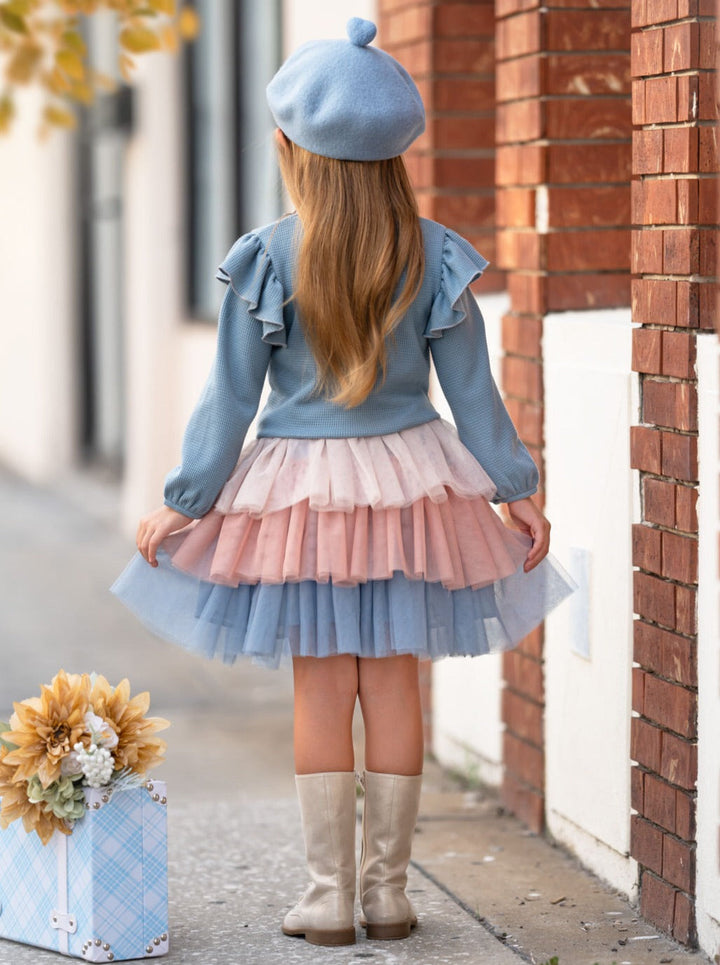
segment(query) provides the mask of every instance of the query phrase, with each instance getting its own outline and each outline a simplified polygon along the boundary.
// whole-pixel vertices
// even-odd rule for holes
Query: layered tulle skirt
[[[532,541],[526,535],[506,527],[490,503],[495,486],[449,424],[438,420],[385,436],[331,439],[261,438],[247,447],[209,514],[163,541],[156,569],[136,555],[111,590],[155,632],[194,651],[231,662],[242,654],[276,667],[284,655],[326,656],[347,653],[370,658],[408,653],[435,658],[448,655],[476,655],[512,648],[575,588],[571,579],[551,555],[527,574],[522,567]]]

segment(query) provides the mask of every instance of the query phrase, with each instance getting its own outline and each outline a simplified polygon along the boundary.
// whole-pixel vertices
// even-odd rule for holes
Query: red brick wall
[[[642,326],[633,332],[633,367],[641,376],[641,423],[632,430],[631,462],[641,473],[642,521],[633,528],[635,626],[632,739],[632,806],[631,852],[641,866],[641,913],[682,942],[694,941],[697,678],[696,626],[698,538],[697,515],[697,388],[695,366],[696,332],[713,326],[714,276],[716,272],[717,170],[718,159],[714,91],[715,35],[713,0],[632,0],[633,141],[632,241],[633,319]]]
[[[482,291],[495,291],[504,289],[504,279],[496,267],[494,166],[495,140],[494,6],[487,0],[462,3],[433,0],[378,0],[379,38],[381,45],[400,60],[416,81],[424,100],[427,113],[427,130],[407,154],[410,172],[418,194],[421,214],[450,226],[468,238],[492,264],[476,287]]]
[[[622,1],[556,0],[546,7],[533,0],[496,0],[497,113],[497,194],[498,264],[507,271],[511,307],[503,322],[503,387],[510,414],[543,473],[543,374],[541,345],[543,318],[548,312],[629,305],[630,195],[630,87],[629,64],[630,16]],[[537,830],[544,824],[544,741],[543,634],[540,628],[504,660],[506,686],[503,697],[505,775],[503,790],[506,804]]]
[[[630,9],[620,0],[556,0],[547,8],[534,0],[496,0],[495,51],[489,4],[380,0],[381,39],[415,75],[428,107],[428,131],[410,155],[411,168],[425,215],[445,221],[470,237],[506,276],[511,305],[503,324],[505,392],[511,415],[543,471],[543,379],[541,345],[543,318],[548,312],[628,304],[631,255],[634,367],[641,379],[641,418],[631,435],[631,464],[640,471],[642,521],[633,528],[635,623],[632,741],[632,853],[640,864],[642,913],[685,943],[694,939],[696,725],[697,453],[695,335],[716,324],[718,185],[715,0],[632,0],[632,165],[630,155]],[[538,631],[505,660],[505,801],[534,828],[544,824],[543,633]],[[493,142],[493,56],[496,60],[497,107]],[[496,271],[483,284],[499,289],[504,278]],[[497,192],[493,205],[492,170],[495,155]]]

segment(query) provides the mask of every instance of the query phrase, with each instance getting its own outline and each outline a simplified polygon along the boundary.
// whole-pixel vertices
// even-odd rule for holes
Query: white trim
[[[637,376],[631,370],[632,321],[629,308],[597,311],[572,311],[547,315],[543,327],[546,511],[552,525],[551,551],[584,589],[547,617],[545,637],[545,713],[546,817],[549,832],[573,850],[582,863],[631,897],[636,891],[637,865],[630,857],[630,740],[632,640],[632,582],[631,523],[637,511],[638,476],[629,467],[629,429],[637,420]]]
[[[568,818],[556,811],[548,808],[547,817],[548,830],[552,838],[568,849],[592,872],[621,892],[632,902],[636,903],[638,899],[638,885],[637,862],[629,858],[628,854],[619,852]]]
[[[720,536],[720,500],[718,490],[720,470],[720,348],[716,334],[699,334],[697,339],[698,411],[699,434],[698,447],[700,494],[698,504],[699,542],[698,629],[698,711],[697,888],[696,914],[699,946],[710,958],[720,953],[720,876],[717,869],[720,856],[720,698],[720,591],[718,543]]]

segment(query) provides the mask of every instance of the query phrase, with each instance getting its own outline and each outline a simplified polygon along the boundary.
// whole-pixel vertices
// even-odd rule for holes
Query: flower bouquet
[[[167,951],[166,794],[164,784],[147,778],[149,769],[162,762],[166,743],[155,735],[169,724],[164,719],[147,717],[150,696],[146,693],[131,697],[127,679],[114,688],[102,675],[67,674],[61,670],[39,696],[16,703],[8,724],[0,721],[0,936],[96,961],[115,961],[161,955]]]

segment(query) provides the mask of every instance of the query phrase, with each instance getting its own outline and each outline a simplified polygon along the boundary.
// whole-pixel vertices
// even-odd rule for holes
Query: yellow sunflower
[[[10,750],[0,744],[0,796],[1,800],[0,817],[0,828],[6,829],[15,819],[21,818],[26,832],[36,832],[44,844],[48,843],[54,831],[58,830],[67,835],[72,832],[64,820],[55,816],[43,802],[31,803],[28,798],[26,781],[15,781],[17,768],[5,762]]]
[[[60,777],[62,759],[69,754],[76,743],[84,739],[87,744],[85,716],[89,708],[90,680],[87,675],[67,674],[61,669],[49,686],[42,686],[40,698],[33,698],[14,704],[15,712],[9,720],[11,730],[4,734],[4,739],[17,746],[5,756],[5,763],[15,767],[14,781],[26,781],[37,775],[45,789]]]
[[[166,745],[165,741],[153,735],[169,726],[169,722],[161,717],[145,718],[150,702],[150,695],[146,691],[130,699],[130,685],[127,679],[122,680],[114,689],[103,676],[99,675],[94,680],[90,697],[93,712],[107,721],[118,736],[118,744],[112,751],[118,769],[126,767],[140,774],[145,774],[154,766],[162,763]]]

